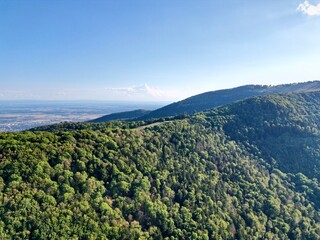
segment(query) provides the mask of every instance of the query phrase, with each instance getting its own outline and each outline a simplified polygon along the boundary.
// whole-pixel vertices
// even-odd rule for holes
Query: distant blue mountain
[[[287,84],[273,86],[263,85],[247,85],[234,88],[207,92],[197,95],[188,98],[178,102],[176,102],[150,112],[139,110],[134,111],[111,114],[98,119],[92,120],[94,122],[98,121],[125,120],[147,120],[155,118],[159,118],[187,114],[191,114],[231,103],[251,97],[279,93],[294,93],[314,91],[320,90],[320,81],[308,81],[310,82]]]
[[[142,117],[145,115],[150,113],[152,111],[140,109],[138,110],[128,111],[124,112],[116,113],[109,114],[99,118],[89,121],[90,122],[103,122],[115,120],[130,120]]]

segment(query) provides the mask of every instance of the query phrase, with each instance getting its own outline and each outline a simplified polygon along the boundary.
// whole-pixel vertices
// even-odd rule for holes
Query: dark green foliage
[[[139,128],[145,122],[125,123],[118,122],[98,124],[82,123],[76,124],[66,123],[19,133],[0,133],[0,239],[33,239],[320,239],[320,185],[318,181],[319,161],[319,125],[320,93],[261,97],[252,99],[205,113],[200,113],[185,119],[166,121],[159,125],[143,129]],[[304,161],[315,167],[313,171],[309,167],[303,175],[299,167]],[[302,151],[297,146],[302,143],[306,144]],[[290,165],[290,158],[300,163]],[[295,146],[296,152],[290,151],[290,146]]]
[[[283,171],[295,173],[301,172],[313,179],[315,177],[320,180],[320,92],[311,92],[309,93],[282,95],[272,95],[264,97],[253,98],[219,109],[210,112],[207,115],[213,125],[221,127],[221,119],[226,120],[222,125],[224,132],[234,140],[247,144],[255,154],[267,160],[270,164],[274,163],[279,168]],[[256,153],[254,149],[259,149],[260,153]]]

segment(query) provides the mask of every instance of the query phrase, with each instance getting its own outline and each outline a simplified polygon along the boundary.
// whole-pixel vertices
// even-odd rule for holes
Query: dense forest
[[[204,239],[320,239],[320,92],[274,95],[252,98],[212,110],[174,119],[162,119],[158,124],[142,127],[152,122],[68,123],[64,123],[17,133],[0,133],[0,239]]]

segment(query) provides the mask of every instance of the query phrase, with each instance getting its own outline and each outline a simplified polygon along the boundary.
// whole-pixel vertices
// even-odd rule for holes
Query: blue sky
[[[249,84],[264,84],[271,85],[320,79],[320,0],[282,0],[254,1],[232,0],[217,1],[209,0],[143,0],[55,1],[31,1],[0,0],[0,99],[20,99],[73,100],[83,99],[100,100],[175,101],[203,92]]]

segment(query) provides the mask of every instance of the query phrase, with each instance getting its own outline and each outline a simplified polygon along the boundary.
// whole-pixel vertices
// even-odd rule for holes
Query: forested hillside
[[[259,149],[261,157],[274,164],[283,171],[296,173],[301,172],[310,177],[320,179],[320,96],[319,92],[311,92],[309,93],[287,95],[273,95],[249,99],[211,112],[206,114],[207,118],[213,120],[213,125],[219,125],[215,120],[222,118],[230,119],[223,125],[223,131],[232,139],[251,147],[252,152],[255,148]]]
[[[319,182],[320,142],[320,92],[298,94],[274,95],[253,98],[223,107],[145,129],[138,128],[143,122],[126,123],[122,122],[102,123],[69,123],[18,133],[0,133],[0,203],[0,238],[7,239],[205,239],[320,239],[320,186]]]

